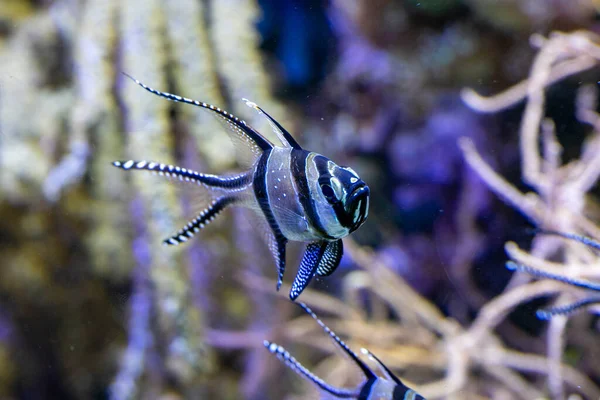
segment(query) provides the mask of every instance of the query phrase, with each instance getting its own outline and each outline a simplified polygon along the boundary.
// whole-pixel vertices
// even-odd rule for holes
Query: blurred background
[[[234,148],[218,123],[205,111],[172,103],[145,92],[119,73],[124,71],[152,87],[221,106],[268,133],[270,127],[240,100],[245,97],[257,103],[285,126],[303,146],[355,169],[371,188],[369,220],[348,239],[342,264],[333,276],[316,280],[301,297],[354,349],[370,348],[400,377],[428,398],[484,399],[593,398],[600,397],[600,339],[597,317],[585,312],[553,330],[535,317],[535,310],[555,297],[526,296],[495,312],[493,298],[528,281],[515,281],[505,267],[507,240],[528,252],[533,238],[524,230],[556,216],[553,197],[542,192],[530,215],[488,189],[491,182],[466,163],[458,140],[463,137],[515,191],[540,191],[522,179],[521,121],[527,102],[517,100],[491,114],[467,107],[460,93],[466,86],[483,95],[496,94],[528,78],[537,55],[552,31],[586,31],[592,45],[600,25],[596,0],[0,0],[0,399],[316,399],[320,394],[261,347],[264,338],[278,342],[329,383],[353,388],[361,379],[358,369],[338,352],[320,328],[287,300],[288,285],[275,292],[275,266],[266,246],[244,210],[230,209],[193,240],[175,249],[160,244],[194,215],[194,196],[173,183],[145,173],[126,173],[109,165],[112,160],[149,159],[215,174],[239,169]],[[596,129],[577,115],[580,88],[587,87],[592,98],[600,73],[593,54],[587,67],[547,88],[540,110],[554,122],[555,143],[560,143],[564,165],[577,161]],[[570,228],[571,215],[584,215],[590,222],[582,233],[593,235],[598,213],[594,178],[556,228]],[[577,246],[569,257],[555,241],[533,255],[557,261],[595,264],[595,255]],[[291,245],[285,282],[294,277],[303,247]],[[493,324],[481,322],[482,308],[498,317]],[[543,209],[549,219],[530,216]]]

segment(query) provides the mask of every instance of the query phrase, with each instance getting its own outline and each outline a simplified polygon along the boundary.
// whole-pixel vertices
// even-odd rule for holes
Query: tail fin
[[[208,174],[203,174],[190,169],[183,168],[178,166],[154,162],[150,162],[143,160],[138,161],[134,160],[129,160],[125,161],[114,161],[111,165],[124,170],[142,170],[154,172],[161,176],[165,176],[168,178],[175,178],[187,182],[201,184],[214,188],[231,189],[238,189],[250,185],[252,177],[250,173],[245,173],[233,176],[224,177]]]
[[[203,210],[197,217],[192,220],[183,228],[174,235],[164,240],[163,243],[167,245],[177,245],[187,241],[190,239],[203,228],[207,225],[223,210],[229,205],[236,201],[235,197],[226,196],[217,199],[212,202],[210,206]]]

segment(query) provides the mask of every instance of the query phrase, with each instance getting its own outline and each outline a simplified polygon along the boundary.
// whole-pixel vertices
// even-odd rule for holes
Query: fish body
[[[327,276],[333,273],[340,263],[343,252],[343,244],[341,239],[360,227],[368,216],[370,189],[351,168],[338,165],[323,155],[302,149],[288,131],[256,104],[246,100],[246,104],[265,116],[282,144],[276,146],[244,121],[213,105],[153,89],[127,75],[139,85],[148,91],[169,100],[194,105],[210,111],[225,124],[233,138],[243,143],[254,155],[254,161],[248,170],[235,175],[221,176],[201,173],[177,166],[142,160],[115,161],[112,165],[125,170],[144,170],[202,186],[210,191],[213,201],[182,229],[163,242],[168,245],[176,245],[188,241],[229,205],[245,206],[255,210],[268,224],[268,243],[276,262],[278,271],[277,290],[281,287],[286,263],[286,246],[288,241],[309,242],[290,292],[290,299],[296,299],[315,275]]]
[[[362,371],[366,379],[359,387],[351,389],[334,387],[328,384],[301,364],[283,347],[269,341],[264,340],[264,346],[287,366],[318,388],[321,393],[328,398],[341,399],[372,400],[426,400],[420,394],[403,384],[397,376],[374,355],[364,348],[361,352],[377,365],[382,376],[378,375],[347,346],[333,331],[323,323],[309,307],[302,303],[298,303],[300,307],[312,317],[334,341],[357,365]]]
[[[254,182],[264,182],[264,195],[259,190],[257,197],[259,202],[272,209],[275,221],[285,237],[289,240],[298,241],[309,241],[322,240],[335,241],[348,235],[362,224],[368,213],[368,189],[352,169],[340,167],[320,154],[299,149],[276,147],[263,155],[255,168]],[[346,207],[354,210],[352,215],[340,204],[336,205],[324,198],[323,189],[326,184],[329,189],[324,189],[335,203],[338,195],[341,201],[349,201],[352,195],[364,193],[365,197]],[[343,186],[340,176],[348,183]],[[334,191],[332,196],[329,190]]]

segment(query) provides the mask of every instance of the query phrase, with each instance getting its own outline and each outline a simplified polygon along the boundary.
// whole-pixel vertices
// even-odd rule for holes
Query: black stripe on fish
[[[336,240],[338,241],[327,242],[327,246],[321,262],[320,262],[316,271],[316,274],[320,276],[329,276],[336,270],[340,263],[343,255],[343,244],[342,239]]]
[[[426,400],[425,398],[413,390],[409,388],[402,384],[398,384],[394,389],[392,397],[392,400]]]
[[[358,398],[357,396],[357,400],[369,400],[371,393],[372,387],[375,383],[377,380],[377,378],[372,378],[367,380],[364,384],[361,389]]]
[[[251,140],[263,151],[272,149],[272,144],[258,132],[244,121],[225,111],[213,105],[206,103],[165,92],[159,91],[148,86],[124,72],[122,73],[140,86],[151,93],[175,102],[179,102],[196,106],[206,109],[215,113],[229,124],[240,134]]]
[[[354,225],[354,222],[351,215],[346,211],[344,203],[340,200],[339,200],[334,203],[330,204],[334,211],[336,215],[337,219],[342,226],[349,229]],[[314,158],[314,162],[316,167],[319,174],[320,180],[320,184],[323,183],[321,180],[325,180],[323,182],[329,185],[330,181],[334,176],[329,169],[329,164],[330,160],[323,156],[319,155]]]
[[[306,172],[307,162],[307,158],[311,153],[303,150],[293,149],[291,153],[291,160],[290,165],[298,193],[298,198],[306,216],[309,224],[323,239],[335,239],[327,233],[321,221],[315,206],[313,196],[310,189],[308,179]]]
[[[144,161],[128,160],[126,161],[114,161],[111,165],[126,170],[144,170],[154,172],[160,175],[179,179],[181,181],[204,184],[208,186],[226,189],[239,189],[251,184],[251,174],[245,173],[229,177],[219,177],[215,175],[208,174],[204,174],[188,169],[177,166],[167,164]]]
[[[284,274],[286,265],[286,248],[287,240],[281,231],[271,209],[266,184],[266,176],[268,164],[272,152],[270,150],[263,153],[257,164],[253,180],[254,184],[254,191],[256,199],[269,225],[273,237],[269,244],[270,249],[275,258],[277,269],[278,278],[276,288],[278,291],[282,284]]]
[[[169,245],[176,245],[185,242],[191,238],[214,219],[226,206],[235,202],[236,200],[234,197],[226,196],[217,199],[212,202],[210,206],[205,209],[195,218],[189,222],[186,226],[171,237],[163,241],[164,244]]]

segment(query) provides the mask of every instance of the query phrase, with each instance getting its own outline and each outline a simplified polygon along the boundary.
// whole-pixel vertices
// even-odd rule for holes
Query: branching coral
[[[279,398],[296,391],[294,386],[274,384],[278,377],[260,343],[270,334],[330,352],[333,348],[306,317],[287,322],[286,303],[273,302],[274,282],[245,276],[243,284],[254,285],[240,296],[238,282],[229,279],[237,270],[272,276],[272,261],[241,214],[233,214],[234,223],[216,221],[210,233],[183,250],[165,251],[158,243],[177,227],[194,200],[143,175],[125,176],[108,163],[123,157],[197,163],[214,173],[233,167],[233,151],[219,125],[200,111],[156,99],[120,77],[121,69],[160,89],[212,102],[258,120],[239,100],[243,96],[259,103],[286,126],[293,114],[272,98],[253,26],[258,11],[255,2],[238,0],[32,2],[21,12],[29,18],[6,17],[1,6],[0,24],[9,19],[11,31],[0,30],[0,226],[3,263],[0,273],[1,309],[10,308],[10,325],[20,344],[3,340],[0,391],[8,395],[12,386],[40,388],[40,383],[63,379],[56,393],[89,399],[100,384],[115,398],[182,396],[224,398]],[[550,280],[532,281],[528,275],[516,274],[503,294],[490,300],[465,279],[484,238],[477,232],[475,210],[482,197],[478,179],[539,227],[600,237],[592,190],[600,173],[600,125],[594,87],[581,87],[577,117],[592,130],[579,158],[564,165],[553,122],[544,118],[547,86],[599,65],[600,40],[588,31],[532,36],[531,45],[539,49],[529,79],[496,96],[484,97],[465,89],[463,101],[480,113],[494,113],[525,101],[525,112],[520,131],[523,180],[533,191],[526,193],[497,173],[477,135],[459,142],[470,170],[458,168],[462,187],[454,220],[457,229],[435,234],[458,237],[451,251],[427,237],[422,247],[434,246],[449,263],[447,274],[459,289],[460,321],[451,319],[397,275],[400,262],[347,241],[348,262],[358,267],[339,280],[345,267],[327,281],[341,298],[309,289],[302,298],[355,347],[368,347],[410,384],[429,398],[479,399],[540,398],[548,393],[556,400],[576,391],[589,400],[600,397],[600,388],[585,372],[600,377],[598,338],[588,328],[589,316],[552,320],[545,335],[547,352],[514,350],[502,329],[506,316],[525,301],[547,295],[559,304],[578,298],[580,291]],[[416,130],[409,140],[398,140],[400,102],[405,101],[410,119],[430,106],[451,81],[467,81],[477,69],[484,80],[492,77],[495,61],[485,50],[494,40],[479,34],[477,23],[448,24],[440,31],[429,25],[409,31],[410,12],[401,4],[382,0],[382,9],[362,1],[363,23],[382,47],[375,48],[348,29],[334,83],[337,103],[320,94],[302,118],[306,140],[320,141],[322,149],[377,155],[375,150],[396,142],[390,157],[411,153],[409,142],[421,142],[426,131]],[[578,243],[540,235],[530,251],[508,242],[505,249],[510,259],[548,272],[598,280],[597,256]],[[357,372],[337,357],[325,359],[315,371],[336,385],[353,385]],[[207,346],[249,349],[242,379],[238,360],[225,351],[215,358]],[[359,161],[370,166],[379,193],[389,188],[381,166],[367,156]],[[455,108],[431,118],[437,128],[461,120],[468,131],[474,118],[447,118]],[[446,173],[460,161],[458,156],[439,163],[443,184],[456,184]],[[371,219],[384,232],[398,235],[398,228],[374,213]],[[575,367],[564,354],[567,346],[581,359]],[[385,15],[385,26],[396,28],[382,33],[377,21]],[[405,44],[385,46],[391,37]],[[474,318],[467,311],[482,306]],[[354,7],[349,2],[335,2],[341,7]],[[225,231],[233,224],[238,236]],[[18,3],[0,0],[1,5]]]
[[[88,399],[99,384],[111,389],[113,398],[157,397],[173,392],[185,397],[209,396],[205,376],[218,365],[204,344],[204,322],[190,277],[197,276],[196,269],[213,267],[198,260],[196,248],[189,251],[166,251],[160,244],[163,236],[178,229],[191,198],[182,199],[174,184],[157,185],[151,176],[137,175],[131,180],[109,164],[118,158],[140,158],[164,161],[200,159],[206,168],[216,172],[235,165],[235,156],[222,127],[207,114],[152,97],[121,77],[122,70],[160,88],[225,106],[230,100],[242,108],[241,95],[252,98],[284,120],[285,112],[268,93],[269,76],[261,64],[253,23],[258,11],[255,2],[139,1],[126,2],[93,0],[84,2],[58,1],[24,8],[23,13],[36,12],[32,18],[13,21],[6,1],[1,1],[0,23],[9,22],[10,31],[0,31],[0,177],[4,265],[0,273],[3,294],[18,311],[16,317],[21,324],[37,312],[46,316],[30,334],[31,343],[43,342],[47,356],[57,360],[49,369],[59,370],[65,381],[55,390]],[[228,228],[215,223],[215,235],[203,241],[204,249],[226,249],[218,232]],[[37,387],[47,371],[42,368],[24,378],[22,385]],[[213,285],[214,275],[206,274],[203,285],[225,299],[221,284]],[[124,317],[126,295],[134,273],[129,319]],[[16,370],[31,371],[28,361],[15,358]],[[74,297],[82,281],[95,290]],[[104,312],[90,312],[85,319],[79,318],[91,304]],[[235,264],[226,263],[217,273],[224,273]],[[223,381],[233,380],[223,373]]]
[[[561,317],[550,320],[546,337],[547,355],[516,351],[505,344],[496,329],[517,306],[540,297],[558,294],[557,302],[571,298],[577,290],[555,281],[543,279],[532,283],[527,275],[516,274],[504,292],[484,305],[471,323],[463,325],[447,318],[433,305],[414,291],[384,262],[371,252],[347,240],[347,250],[353,261],[361,270],[348,274],[344,279],[343,303],[329,296],[308,291],[302,300],[316,309],[330,313],[333,319],[329,324],[340,334],[350,338],[353,346],[364,346],[377,354],[426,397],[459,399],[482,398],[542,398],[546,392],[554,399],[563,399],[567,393],[578,392],[587,399],[600,399],[600,388],[594,380],[565,361],[564,350],[567,345],[573,346],[582,354],[593,352],[598,340],[571,339],[566,318]],[[528,80],[494,97],[485,98],[470,90],[463,91],[464,100],[472,107],[483,112],[498,111],[524,100],[526,105],[520,131],[523,179],[535,192],[524,193],[493,170],[477,151],[470,139],[459,141],[467,163],[486,185],[503,200],[520,211],[539,227],[566,232],[582,232],[597,237],[599,231],[589,205],[593,197],[589,195],[600,174],[598,116],[595,112],[595,93],[590,87],[582,86],[578,100],[578,119],[594,128],[582,151],[581,157],[566,164],[561,162],[561,148],[555,134],[552,121],[543,119],[546,87],[566,77],[598,65],[600,45],[595,35],[587,32],[555,33],[548,38],[534,36],[531,41],[540,48]],[[525,251],[512,242],[506,243],[506,253],[514,261],[546,271],[576,277],[599,278],[598,257],[579,243],[548,236],[538,236],[531,250]],[[334,384],[352,386],[355,376],[344,366],[327,358],[315,371]],[[302,318],[289,324],[286,334],[292,340],[332,351],[307,332],[306,320]],[[530,379],[531,374],[545,377],[547,384],[543,387]],[[386,310],[390,310],[398,319],[398,324],[390,323]],[[598,367],[587,363],[586,370],[598,376]],[[561,262],[546,260],[559,255]],[[585,332],[577,332],[573,337],[586,336]],[[260,287],[266,284],[247,279]],[[371,312],[365,313],[365,300]]]
[[[532,41],[540,50],[532,67],[530,79],[502,94],[489,98],[483,98],[471,91],[464,92],[465,101],[473,108],[486,112],[497,111],[524,99],[527,101],[520,132],[523,180],[538,193],[524,194],[493,171],[478,154],[472,144],[466,140],[460,142],[467,161],[493,191],[539,226],[548,229],[564,232],[582,231],[597,238],[599,231],[588,205],[591,198],[589,192],[597,182],[600,172],[600,147],[595,90],[585,86],[580,89],[577,114],[580,121],[592,125],[593,131],[584,146],[580,158],[563,166],[560,155],[560,146],[556,138],[552,121],[543,119],[545,97],[544,92],[547,86],[568,76],[596,66],[600,59],[600,47],[599,38],[588,32],[579,31],[570,34],[554,33],[549,38],[533,37]],[[538,237],[529,253],[522,251],[513,243],[507,243],[506,250],[509,256],[519,263],[535,265],[542,270],[577,277],[584,275],[599,276],[598,260],[577,243],[567,243],[556,238]],[[548,334],[548,388],[553,398],[564,398],[563,380],[567,378],[558,366],[564,350],[566,322],[563,317],[551,319]],[[549,281],[526,284],[522,276],[517,275],[509,290],[491,303],[512,297],[517,304],[547,292],[537,289],[545,285],[551,287],[558,285]],[[559,285],[550,291],[561,293],[559,300],[567,296],[573,289]],[[559,253],[564,261],[560,264],[550,263],[544,259]]]

